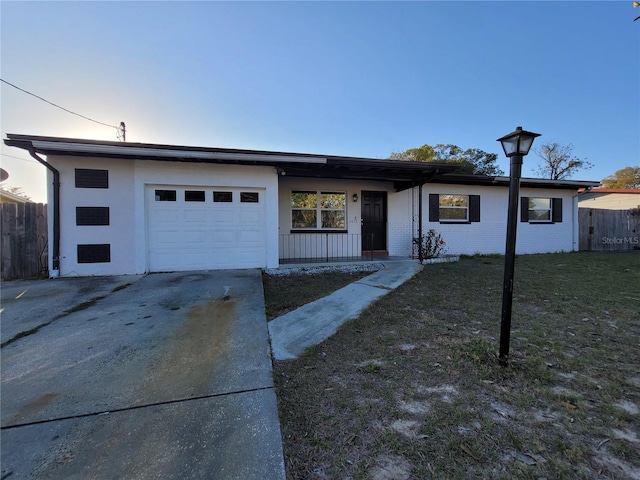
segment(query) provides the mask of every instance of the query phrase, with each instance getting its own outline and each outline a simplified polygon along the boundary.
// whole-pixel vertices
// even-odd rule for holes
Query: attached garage
[[[264,267],[266,263],[267,237],[266,225],[265,188],[242,188],[163,185],[146,185],[145,190],[147,243],[148,247],[148,271],[153,272],[188,270],[250,268]]]

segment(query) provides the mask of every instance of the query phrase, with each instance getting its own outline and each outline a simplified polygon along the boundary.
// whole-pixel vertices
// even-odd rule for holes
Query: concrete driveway
[[[273,385],[260,271],[256,270],[155,274],[142,277],[120,277],[46,280],[33,282],[5,282],[2,287],[2,368],[1,443],[2,478],[162,478],[283,479],[285,475],[275,393]]]

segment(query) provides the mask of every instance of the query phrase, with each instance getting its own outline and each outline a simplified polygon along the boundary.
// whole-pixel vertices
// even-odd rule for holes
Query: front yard
[[[573,478],[640,479],[640,253],[584,253],[518,256],[516,263],[510,366],[501,368],[497,362],[502,286],[503,257],[465,257],[458,263],[428,265],[414,278],[379,301],[356,320],[346,324],[338,333],[299,359],[274,363],[274,370],[289,479],[462,479],[475,478],[508,479]],[[294,281],[288,295],[296,295]]]

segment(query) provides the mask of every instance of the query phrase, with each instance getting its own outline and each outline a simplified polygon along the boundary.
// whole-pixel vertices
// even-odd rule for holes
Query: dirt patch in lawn
[[[456,263],[430,265],[408,282],[367,309],[359,318],[346,324],[336,335],[294,360],[274,363],[288,479],[360,479],[575,478],[640,479],[640,344],[640,293],[640,253],[582,253],[519,256],[516,261],[510,365],[502,368],[497,361],[501,304],[503,259],[499,257],[467,257]]]

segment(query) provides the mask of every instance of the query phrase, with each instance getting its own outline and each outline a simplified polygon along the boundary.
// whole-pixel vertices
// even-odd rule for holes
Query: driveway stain
[[[25,418],[27,418],[37,413],[50,404],[53,400],[60,395],[57,393],[48,393],[34,399],[26,404],[18,410],[9,423],[15,423]]]
[[[229,339],[237,317],[235,299],[226,300],[218,298],[208,303],[194,306],[188,311],[184,323],[167,342],[166,348],[159,358],[151,364],[148,373],[148,381],[138,395],[146,397],[147,402],[153,399],[174,400],[173,396],[179,394],[182,398],[209,395],[216,368],[224,364],[223,360],[229,351]]]

